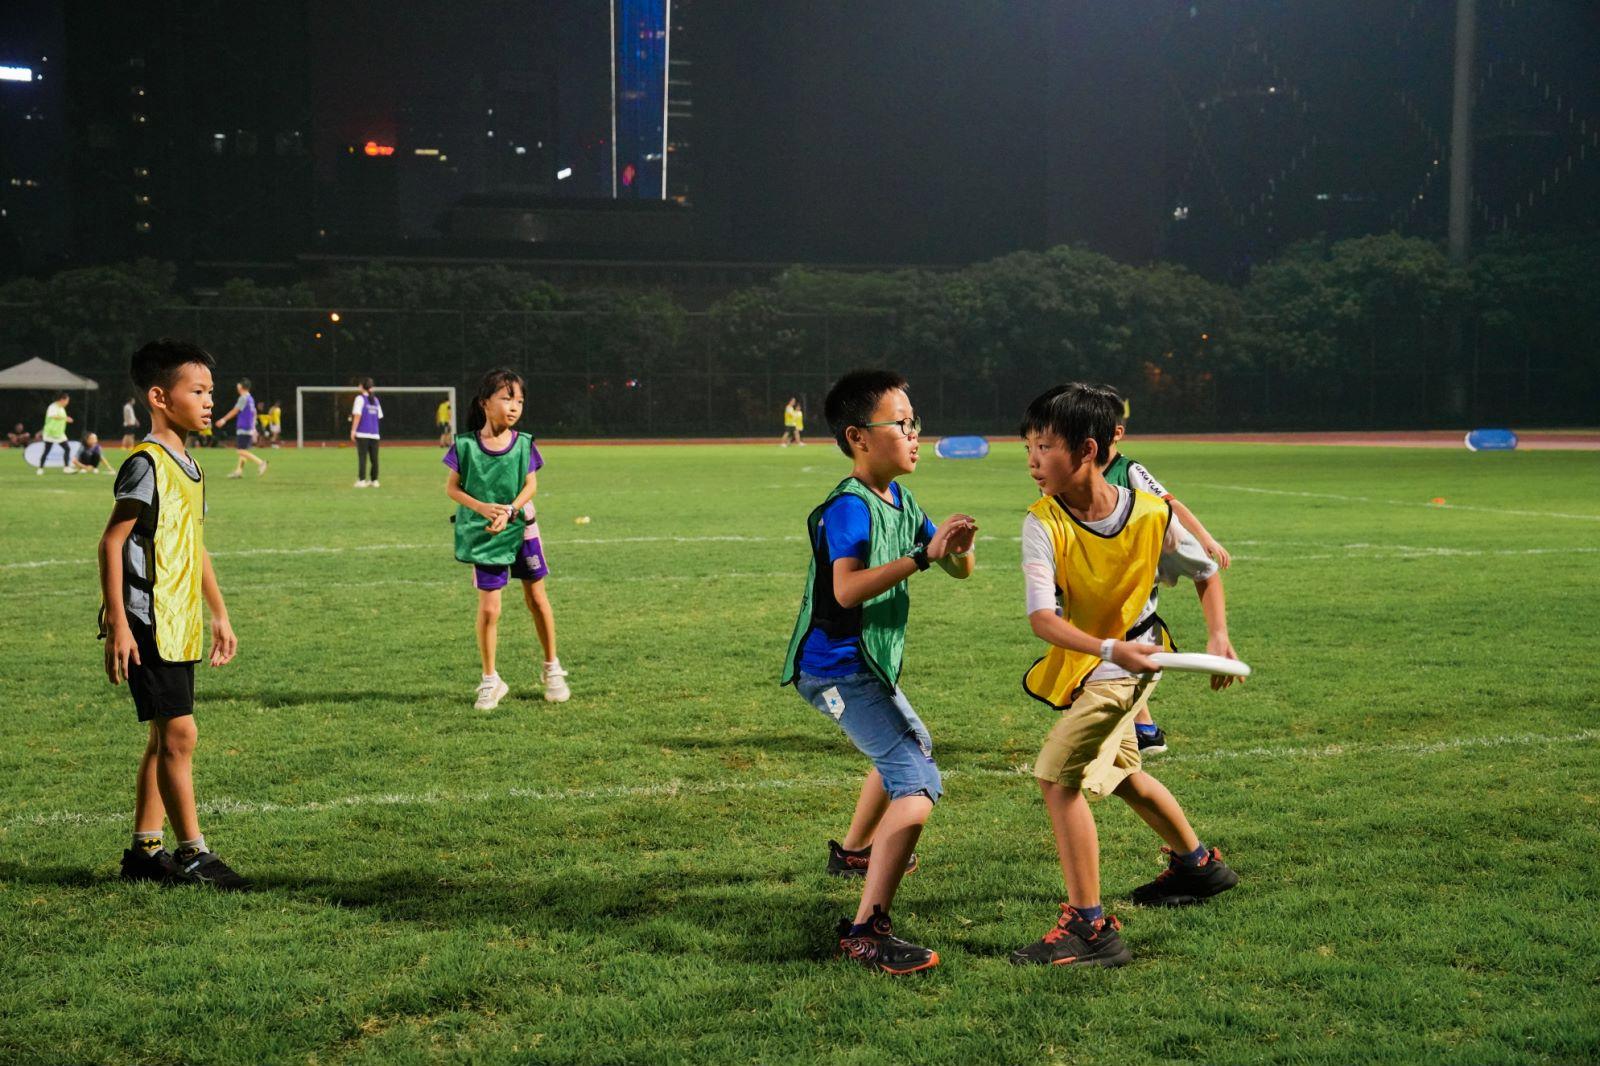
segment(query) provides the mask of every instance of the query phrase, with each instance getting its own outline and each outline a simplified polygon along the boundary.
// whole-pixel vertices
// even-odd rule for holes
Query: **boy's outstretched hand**
[[[1208,642],[1207,649],[1208,654],[1218,655],[1229,659],[1238,660],[1238,657],[1228,637],[1224,634],[1212,637]],[[1229,686],[1236,681],[1242,684],[1245,679],[1229,675],[1213,675],[1210,680],[1212,690],[1218,691]]]
[[[105,668],[109,681],[115,686],[127,678],[129,664],[140,665],[140,659],[136,642],[128,625],[124,624],[111,627],[105,643]]]
[[[212,667],[224,665],[234,657],[237,651],[237,639],[227,618],[215,618],[211,619],[211,649],[209,662]]]
[[[971,516],[963,514],[955,514],[938,527],[927,547],[927,556],[929,560],[936,561],[948,555],[961,554],[971,550],[977,531],[977,524]]]

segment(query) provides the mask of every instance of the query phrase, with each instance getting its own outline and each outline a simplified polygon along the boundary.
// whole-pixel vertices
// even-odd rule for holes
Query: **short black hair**
[[[859,427],[871,420],[871,416],[884,394],[894,389],[907,390],[907,380],[897,372],[880,369],[863,369],[849,372],[836,382],[827,395],[824,405],[824,417],[841,451],[850,458],[854,454],[846,437],[846,430],[852,426]]]
[[[1029,403],[1018,433],[1025,438],[1029,433],[1051,431],[1063,440],[1071,450],[1076,450],[1088,439],[1096,441],[1098,456],[1104,457],[1110,449],[1121,408],[1121,400],[1111,388],[1074,381],[1048,390]]]
[[[247,392],[253,387],[249,378],[240,378],[236,384],[241,387],[245,388]]]
[[[359,380],[359,385],[361,388],[369,391],[373,389],[374,385],[374,379],[370,377],[364,377]]]
[[[149,388],[156,387],[170,389],[182,367],[190,364],[201,365],[214,372],[216,368],[215,360],[208,352],[191,342],[169,338],[161,338],[146,344],[132,355],[130,376],[142,399],[147,399]]]

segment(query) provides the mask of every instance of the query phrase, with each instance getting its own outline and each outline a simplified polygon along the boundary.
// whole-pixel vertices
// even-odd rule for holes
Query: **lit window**
[[[152,227],[150,221],[140,221],[135,224],[135,231],[144,235],[151,232]]]

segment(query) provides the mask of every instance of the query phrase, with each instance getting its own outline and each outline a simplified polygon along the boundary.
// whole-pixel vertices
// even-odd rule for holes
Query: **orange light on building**
[[[387,156],[392,156],[396,150],[393,145],[384,145],[370,139],[364,146],[363,150],[366,155],[370,157]]]

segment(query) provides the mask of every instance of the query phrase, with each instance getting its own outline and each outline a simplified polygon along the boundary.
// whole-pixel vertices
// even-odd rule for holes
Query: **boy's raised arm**
[[[1174,513],[1182,523],[1195,537],[1209,556],[1215,559],[1223,570],[1231,566],[1231,557],[1224,547],[1211,535],[1187,506],[1174,497],[1169,500]]]
[[[888,590],[916,573],[919,568],[911,556],[907,555],[874,568],[867,569],[859,558],[847,557],[836,559],[833,564],[834,597],[841,607],[852,608]],[[929,562],[943,562],[952,552],[952,545],[964,543],[959,537],[966,537],[968,528],[975,529],[972,519],[965,515],[954,515],[940,526],[926,547]],[[957,560],[970,574],[972,561],[970,555],[964,560]]]

